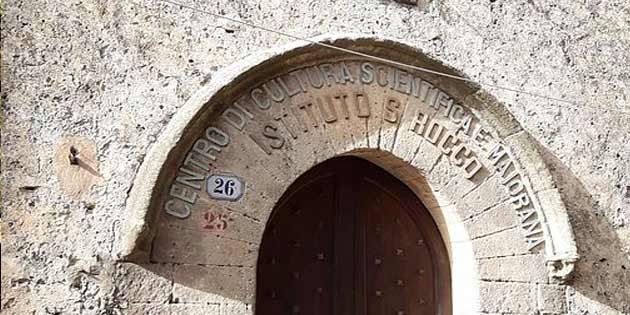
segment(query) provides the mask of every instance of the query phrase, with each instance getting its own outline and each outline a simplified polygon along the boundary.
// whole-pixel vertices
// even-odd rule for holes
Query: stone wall
[[[136,173],[148,150],[179,107],[220,69],[260,50],[291,42],[286,38],[158,2],[100,2],[2,1],[2,105],[3,115],[2,160],[2,311],[8,314],[172,314],[199,313],[238,314],[252,306],[228,302],[230,295],[207,301],[195,297],[196,291],[223,283],[236,286],[220,289],[238,297],[240,287],[228,278],[243,271],[225,270],[225,280],[182,287],[177,280],[183,267],[173,264],[134,264],[114,261],[114,246],[129,215],[124,208]],[[518,3],[503,1],[472,3],[461,1],[433,1],[420,8],[382,1],[306,1],[287,4],[283,1],[193,3],[201,8],[308,37],[330,32],[355,32],[399,38],[477,80],[574,100],[574,105],[501,90],[489,90],[502,101],[537,142],[566,204],[581,256],[572,282],[565,287],[539,285],[534,291],[512,280],[504,294],[532,297],[537,305],[531,307],[514,298],[485,306],[484,312],[529,314],[534,310],[555,314],[621,314],[629,312],[630,286],[630,146],[626,143],[630,133],[628,94],[630,54],[630,6],[624,1],[545,3],[537,1]],[[64,167],[70,143],[75,145],[91,171],[76,174]],[[482,281],[481,296],[489,292],[495,281]]]

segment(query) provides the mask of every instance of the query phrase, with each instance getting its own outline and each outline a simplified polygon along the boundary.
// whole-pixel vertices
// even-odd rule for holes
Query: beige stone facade
[[[510,51],[499,46],[509,30],[498,29],[488,38],[462,12],[498,20],[518,9],[546,17],[515,28],[523,32],[551,23],[546,35],[567,32],[567,26],[553,24],[554,6],[491,4],[477,7],[462,3],[431,2],[418,8],[392,3],[336,2],[340,8],[363,8],[369,26],[344,29],[345,23],[319,31],[296,28],[295,33],[307,35],[336,31],[312,38],[310,44],[297,41],[263,44],[277,37],[265,33],[255,45],[244,38],[257,32],[164,4],[148,3],[78,5],[106,21],[116,14],[121,24],[106,24],[104,34],[116,34],[92,52],[102,59],[93,62],[70,44],[70,55],[53,57],[49,48],[30,48],[19,29],[22,9],[6,9],[3,18],[3,116],[2,311],[8,314],[254,314],[258,248],[269,215],[283,193],[302,174],[319,163],[338,156],[353,155],[375,163],[406,184],[429,209],[449,253],[454,314],[620,314],[629,313],[628,196],[629,119],[626,90],[612,90],[611,85],[627,84],[627,70],[611,57],[605,69],[593,69],[594,82],[608,82],[604,93],[596,93],[574,73],[584,65],[605,66],[570,54],[565,40],[545,48],[543,40],[512,48],[513,58],[497,57]],[[512,86],[519,81],[523,90],[575,100],[573,104],[483,87],[488,82]],[[57,10],[76,15],[80,9],[63,6],[49,12],[31,11],[28,22],[40,23],[39,15],[50,14],[57,26],[70,27]],[[145,22],[157,19],[147,30],[136,29],[130,10],[140,12]],[[85,20],[87,32],[79,28],[82,40],[95,40],[97,23]],[[396,64],[322,47],[317,42],[400,63]],[[164,37],[183,36],[158,49],[163,40],[143,37],[146,32]],[[316,12],[320,3],[292,5],[297,12]],[[474,78],[469,83],[418,69]],[[231,55],[243,39],[248,48],[238,59]],[[215,35],[204,41],[187,26]],[[168,20],[177,21],[171,33],[158,26]],[[529,57],[517,55],[527,48],[541,50]],[[542,54],[565,58],[561,67]],[[53,71],[56,60],[64,60],[65,70]],[[346,21],[359,21],[355,14],[341,13]],[[226,4],[238,13],[249,7]],[[38,58],[44,62],[33,67],[26,64]],[[263,8],[279,12],[271,1]],[[292,21],[291,14],[282,12],[284,22]],[[515,73],[529,63],[538,66]],[[60,37],[51,42],[66,48]],[[387,15],[388,25],[375,22]],[[619,40],[628,43],[627,29]],[[483,7],[507,12],[484,12]],[[182,15],[193,16],[192,20],[177,19]]]

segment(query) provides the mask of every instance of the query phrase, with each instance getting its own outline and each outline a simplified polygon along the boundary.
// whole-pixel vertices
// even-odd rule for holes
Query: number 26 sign
[[[242,180],[234,175],[224,174],[213,174],[207,178],[206,183],[206,189],[210,197],[214,199],[223,200],[235,201],[241,198],[243,194],[244,189],[244,185]]]

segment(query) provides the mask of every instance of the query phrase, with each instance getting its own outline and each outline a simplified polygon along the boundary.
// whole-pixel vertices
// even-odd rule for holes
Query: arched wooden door
[[[283,196],[274,210],[266,228],[260,250],[257,268],[256,315],[287,314],[332,315],[447,315],[451,313],[449,264],[445,247],[435,224],[425,207],[403,183],[370,162],[355,157],[342,157],[327,161],[310,170],[298,179]]]

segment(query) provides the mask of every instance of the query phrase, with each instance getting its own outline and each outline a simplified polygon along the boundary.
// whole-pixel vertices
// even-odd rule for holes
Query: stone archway
[[[456,80],[408,70],[312,45],[296,44],[253,56],[224,70],[222,74],[196,94],[180,111],[151,150],[137,175],[128,203],[129,220],[123,228],[122,238],[118,244],[120,258],[206,266],[223,275],[222,266],[230,269],[229,274],[236,283],[231,289],[212,293],[250,305],[255,285],[252,279],[259,242],[269,213],[288,186],[300,175],[319,162],[341,155],[358,155],[380,166],[408,185],[428,207],[446,241],[452,265],[454,314],[473,311],[530,313],[560,306],[545,304],[562,292],[560,284],[570,276],[577,254],[565,208],[545,165],[528,135],[504,107],[480,88]],[[360,52],[457,75],[454,71],[409,46],[394,41],[361,36],[333,36],[314,39]],[[242,183],[245,192],[232,200],[213,197],[207,192],[211,175]],[[508,294],[512,296],[499,302],[494,297]]]

